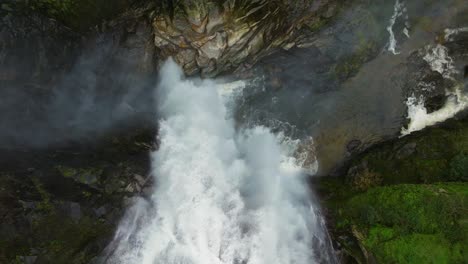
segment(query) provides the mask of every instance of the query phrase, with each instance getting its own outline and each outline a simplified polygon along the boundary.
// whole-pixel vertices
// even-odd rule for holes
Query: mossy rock
[[[357,181],[352,178],[360,178],[365,172],[379,175],[382,184],[421,183],[432,183],[448,181],[467,181],[468,177],[468,118],[463,118],[465,119],[448,121],[448,123],[441,126],[429,128],[398,139],[383,143],[373,147],[352,161],[347,176],[350,181]],[[354,188],[361,189],[356,184]]]
[[[64,166],[59,165],[55,168],[66,178],[71,178],[80,183],[92,186],[96,186],[98,184],[103,173],[103,169],[98,167],[75,168]]]
[[[107,224],[88,217],[84,217],[77,222],[70,219],[64,219],[55,214],[51,214],[36,223],[33,227],[34,241],[41,241],[37,246],[43,250],[42,259],[42,263],[89,263],[91,259],[99,255],[100,251],[94,251],[90,244],[100,238],[104,237],[108,237],[112,235],[112,227]]]
[[[31,178],[33,189],[38,195],[38,200],[31,200],[20,202],[24,205],[17,211],[18,215],[14,215],[14,225],[6,225],[16,232],[6,237],[0,237],[0,263],[25,263],[26,256],[33,256],[37,264],[44,263],[68,263],[81,264],[88,263],[99,254],[102,247],[100,241],[106,241],[110,238],[114,227],[112,223],[96,216],[87,208],[78,208],[80,214],[74,215],[65,209],[74,202],[53,199],[53,194],[46,190],[38,178]],[[7,213],[11,219],[11,214]]]
[[[450,170],[449,175],[450,173],[449,179],[457,181],[468,181],[468,154],[466,153],[460,153],[460,154],[454,157],[450,162],[449,167],[450,165]]]
[[[112,236],[112,229],[109,225],[91,218],[85,217],[76,222],[53,213],[44,215],[32,223],[31,230],[33,235],[29,237],[18,235],[15,239],[4,241],[0,239],[1,254],[0,261],[7,261],[4,263],[16,263],[15,260],[21,259],[21,256],[39,256],[37,263],[65,263],[82,264],[89,263],[91,259],[99,255],[100,252],[94,250],[91,244],[100,238]]]
[[[355,236],[366,253],[376,259],[378,263],[465,263],[468,258],[468,252],[464,251],[462,246],[468,244],[468,216],[466,212],[466,206],[468,199],[468,183],[441,183],[428,185],[416,185],[406,184],[372,188],[363,193],[349,192],[346,199],[341,199],[339,203],[335,203],[335,207],[329,207],[337,220],[335,232],[349,233]],[[340,194],[342,198],[346,196]]]

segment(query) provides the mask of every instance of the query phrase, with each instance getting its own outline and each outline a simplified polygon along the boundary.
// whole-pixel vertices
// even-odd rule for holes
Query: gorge
[[[467,81],[468,49],[468,5],[465,1],[399,0],[310,0],[304,1],[224,0],[176,1],[120,0],[111,5],[103,1],[74,0],[64,1],[7,1],[0,5],[0,263],[341,263],[464,263],[467,259],[466,211],[468,168]]]

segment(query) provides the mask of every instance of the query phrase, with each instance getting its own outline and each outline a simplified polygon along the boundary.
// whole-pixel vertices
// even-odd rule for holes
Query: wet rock
[[[416,151],[417,143],[413,142],[409,142],[411,143],[406,144],[402,147],[396,150],[396,152],[395,157],[398,159],[403,159],[411,155]]]
[[[463,27],[465,28],[446,29],[444,33],[445,33],[444,39],[441,41],[443,41],[443,45],[447,47],[449,51],[449,55],[453,57],[462,57],[467,58],[468,56],[468,27]]]
[[[0,107],[1,119],[0,128],[3,132],[0,136],[0,145],[10,147],[35,145],[40,147],[72,141],[78,138],[96,138],[96,133],[105,133],[119,122],[127,124],[151,115],[154,108],[153,97],[147,95],[153,88],[158,59],[156,57],[151,24],[136,11],[130,15],[120,17],[84,33],[79,34],[66,27],[60,22],[33,12],[27,14],[15,13],[1,18],[0,25],[0,84],[2,88],[0,92]]]
[[[358,149],[361,145],[363,143],[359,140],[351,140],[346,146],[347,151],[350,153],[352,153],[358,150]]]
[[[182,66],[187,75],[199,73],[205,76],[212,76],[230,70],[235,70],[244,63],[254,63],[260,58],[270,53],[277,48],[283,48],[288,49],[294,46],[299,30],[306,25],[309,20],[315,19],[323,14],[327,18],[332,17],[337,8],[335,1],[331,0],[315,0],[300,4],[295,1],[268,1],[240,2],[203,0],[194,4],[189,1],[182,1],[169,12],[155,12],[152,21],[154,36],[154,43],[163,59],[172,56]]]
[[[94,213],[95,213],[96,217],[100,218],[104,216],[105,214],[106,216],[107,211],[106,206],[102,206],[96,209],[93,209]]]
[[[99,144],[77,143],[59,149],[24,150],[18,151],[0,148],[0,214],[3,218],[0,222],[0,263],[10,263],[27,252],[31,256],[37,256],[36,263],[87,263],[99,254],[109,242],[123,212],[123,202],[125,195],[135,195],[124,192],[122,188],[131,183],[137,185],[149,185],[142,175],[147,175],[149,166],[148,148],[137,147],[127,142],[150,142],[152,137],[145,141],[143,136],[135,136],[131,130],[118,137],[113,134],[101,140]],[[91,186],[84,181],[78,181],[75,175],[87,174],[91,168],[103,168],[97,183]],[[108,185],[118,185],[109,193],[105,192]],[[36,168],[32,173],[26,168]],[[119,140],[111,140],[115,136]]]
[[[422,49],[411,54],[408,59],[408,69],[406,69],[407,73],[406,82],[404,86],[404,90],[407,98],[415,98],[423,101],[425,107],[429,113],[433,112],[442,108],[446,101],[446,90],[450,90],[455,84],[453,80],[445,76],[441,73],[433,70],[428,62],[424,58],[428,52],[427,49]]]
[[[20,81],[24,83],[34,83],[51,81],[62,73],[70,66],[71,59],[76,55],[76,51],[80,45],[79,38],[80,36],[58,22],[38,14],[34,14],[24,15],[12,13],[5,16],[1,16],[0,29],[0,38],[3,42],[0,46],[0,81],[7,81],[9,82]]]
[[[66,201],[61,203],[60,208],[63,213],[74,221],[77,222],[81,219],[82,215],[81,208],[80,204],[75,202],[66,202]]]
[[[38,256],[19,256],[19,259],[25,264],[32,264],[36,263],[37,257]]]
[[[151,196],[152,195],[154,191],[153,187],[147,186],[149,187],[144,187],[142,191],[142,196],[147,198]]]
[[[71,203],[70,206],[69,210],[69,214],[70,218],[76,222],[78,222],[81,218],[82,214],[81,212],[81,208],[79,204],[77,203]]]
[[[454,94],[458,84],[463,82],[463,67],[468,61],[468,31],[464,28],[459,29],[446,29],[444,38],[437,43],[431,44],[412,53],[408,58],[405,70],[408,74],[405,78],[404,92],[406,93],[407,98],[411,97],[416,99],[417,102],[423,102],[425,107],[429,113],[439,110],[444,106],[449,96]]]
[[[134,177],[139,186],[141,187],[145,186],[146,182],[146,179],[142,176],[138,174],[135,174]]]

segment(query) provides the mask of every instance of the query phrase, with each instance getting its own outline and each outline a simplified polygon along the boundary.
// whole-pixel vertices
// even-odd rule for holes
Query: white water
[[[161,115],[159,137],[161,143],[158,151],[152,153],[153,171],[156,187],[149,201],[140,199],[130,208],[117,231],[106,263],[177,264],[305,264],[320,262],[331,263],[335,262],[324,226],[323,220],[311,199],[304,177],[291,154],[290,144],[264,127],[256,127],[237,131],[226,107],[228,100],[213,82],[183,80],[181,70],[172,62],[167,62],[161,73],[162,79],[158,89],[159,111]]]
[[[451,118],[468,107],[468,96],[459,85],[455,87],[450,91],[445,91],[448,98],[444,106],[440,109],[431,113],[428,112],[424,105],[424,99],[413,96],[409,97],[406,102],[408,109],[408,115],[407,117],[410,121],[407,128],[403,128],[401,131],[402,136],[410,134],[412,132],[421,130],[426,127],[431,126]],[[431,68],[432,71],[439,72],[444,78],[454,80],[454,75],[458,73],[454,65],[453,59],[448,54],[448,49],[438,43],[435,47],[428,46],[424,49],[425,54],[423,58]],[[452,34],[457,34],[465,29],[463,28],[459,29],[453,30],[445,30],[447,40]],[[419,86],[420,89],[432,89],[431,84],[421,83]]]
[[[421,130],[426,127],[431,126],[444,121],[455,116],[458,113],[468,107],[468,96],[464,94],[463,95],[461,91],[457,90],[454,94],[450,94],[448,99],[445,105],[440,109],[429,114],[424,106],[424,100],[413,97],[408,98],[407,102],[408,110],[408,118],[410,121],[408,128],[403,128],[401,132],[403,136],[404,135],[408,135],[412,132]]]
[[[403,34],[408,38],[410,37],[409,32],[409,25],[407,11],[404,2],[400,2],[400,0],[396,0],[395,4],[394,5],[394,12],[392,16],[389,21],[389,25],[387,26],[387,30],[389,34],[389,41],[387,45],[387,50],[391,52],[395,55],[399,54],[400,53],[397,49],[397,40],[393,28],[399,17],[404,17],[405,21],[404,22],[405,26],[403,29]]]
[[[444,30],[445,35],[444,37],[445,41],[451,41],[453,40],[453,36],[459,34],[461,32],[468,32],[468,27],[461,27],[459,28],[454,28],[450,29],[450,28]]]
[[[429,65],[433,71],[439,72],[444,78],[453,79],[453,75],[457,73],[452,58],[448,54],[448,49],[440,44],[438,44],[434,47],[426,46],[425,50],[426,54],[423,58]]]

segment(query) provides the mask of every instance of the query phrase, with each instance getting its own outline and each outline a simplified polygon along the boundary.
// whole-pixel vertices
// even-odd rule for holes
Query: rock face
[[[108,22],[85,33],[78,34],[57,21],[36,13],[7,12],[0,20],[0,145],[6,147],[59,144],[69,140],[88,138],[115,128],[117,123],[128,123],[147,115],[149,120],[153,120],[154,105],[152,93],[156,76],[157,60],[152,39],[152,27],[138,9],[134,9],[131,15],[124,15],[115,20]]]
[[[468,29],[455,30],[451,32],[447,29],[443,38],[440,42],[429,45],[414,52],[408,57],[405,70],[406,74],[406,81],[404,85],[404,89],[407,97],[412,97],[422,101],[429,114],[443,107],[447,98],[447,94],[451,94],[455,93],[456,86],[463,81],[463,65],[468,61],[467,44]]]
[[[101,253],[112,238],[113,233],[130,197],[144,195],[144,190],[151,187],[148,152],[151,147],[154,129],[145,130],[131,130],[121,134],[112,134],[100,139],[100,144],[75,144],[65,147],[42,150],[14,150],[0,149],[0,239],[0,263],[74,263],[78,264],[89,263]]]
[[[73,32],[56,21],[37,14],[31,14],[27,16],[20,15],[0,9],[0,82],[2,83],[19,81],[30,84],[41,82],[47,83],[51,81],[58,75],[70,67],[70,61],[76,53],[79,46],[79,35]],[[55,72],[55,75],[50,75],[51,72]]]
[[[298,32],[306,28],[310,31],[313,25],[318,23],[323,19],[330,18],[337,10],[336,1],[328,0],[300,1],[284,1],[280,0],[268,1],[264,0],[250,1],[237,1],[229,0],[223,1],[203,0],[201,1],[180,1],[174,6],[161,6],[159,10],[153,13],[152,22],[154,33],[154,44],[158,48],[162,58],[173,57],[183,67],[186,74],[191,75],[200,73],[204,76],[210,76],[230,70],[234,70],[243,65],[249,66],[265,55],[270,53],[276,48],[287,48],[293,47],[298,36]]]

